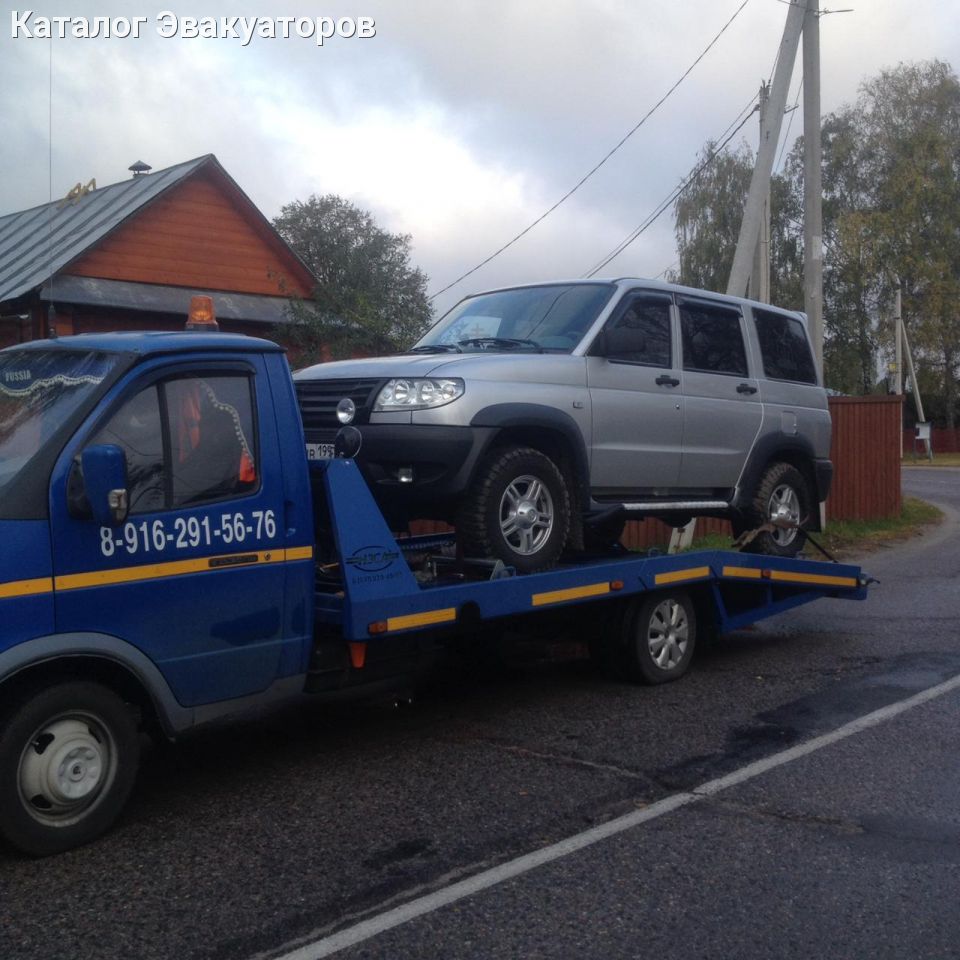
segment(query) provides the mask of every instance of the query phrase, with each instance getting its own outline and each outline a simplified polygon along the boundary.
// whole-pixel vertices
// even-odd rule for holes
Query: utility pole
[[[897,396],[902,396],[903,388],[902,364],[903,360],[902,308],[901,285],[898,278],[895,288],[895,314],[894,318],[895,338],[895,372],[894,391]],[[901,421],[900,440],[900,455],[902,461],[903,453],[903,433]]]
[[[895,288],[895,314],[894,318],[895,334],[895,395],[903,395],[903,378],[902,374],[903,354],[902,307],[901,285],[898,279]]]
[[[819,0],[807,0],[803,26],[804,140],[804,305],[819,370],[823,373],[822,234],[821,115],[820,87]]]
[[[788,7],[787,17],[767,106],[767,115],[770,119],[766,140],[761,140],[745,207],[733,263],[726,291],[729,295],[742,296],[747,292],[755,250],[759,238],[764,199],[767,195],[788,94],[788,89],[807,10],[802,3],[791,3]]]
[[[749,286],[750,299],[770,303],[770,200],[771,194],[769,180],[761,213],[759,234],[755,252]],[[770,137],[767,122],[767,109],[769,98],[769,86],[765,83],[761,83],[758,102],[759,108],[759,142],[762,143]]]

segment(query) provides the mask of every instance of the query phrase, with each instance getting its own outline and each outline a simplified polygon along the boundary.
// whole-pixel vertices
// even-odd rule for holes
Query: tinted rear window
[[[747,376],[748,370],[745,349],[741,331],[739,310],[709,303],[690,300],[680,300],[680,311],[683,353],[683,366],[685,370]]]
[[[815,366],[804,327],[799,319],[755,308],[753,314],[760,346],[764,371],[766,378],[813,384],[817,382]]]

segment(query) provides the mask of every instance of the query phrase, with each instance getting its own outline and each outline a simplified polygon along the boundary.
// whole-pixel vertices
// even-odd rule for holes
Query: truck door
[[[283,495],[277,434],[262,357],[245,357],[241,360],[144,367],[61,456],[50,487],[56,619],[58,629],[111,635],[138,647],[159,666],[178,700],[187,707],[263,691],[276,677],[281,656],[284,594]],[[115,444],[125,452],[129,512],[123,523],[104,525],[94,520],[84,492],[80,461],[84,449],[103,444]]]

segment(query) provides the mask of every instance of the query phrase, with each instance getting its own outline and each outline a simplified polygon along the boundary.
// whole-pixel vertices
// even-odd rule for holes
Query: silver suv
[[[829,457],[831,426],[826,395],[819,382],[804,316],[758,303],[654,281],[623,279],[548,283],[490,291],[464,299],[442,317],[412,350],[400,356],[326,363],[297,372],[295,378],[310,456],[331,456],[338,426],[352,422],[363,434],[358,461],[381,507],[396,529],[415,517],[454,522],[465,555],[498,558],[524,572],[551,566],[563,552],[603,548],[618,540],[627,519],[654,515],[677,527],[696,515],[730,517],[737,532],[763,527],[752,548],[781,555],[795,555],[805,539],[803,528],[819,529],[819,502],[826,499],[833,473]]]

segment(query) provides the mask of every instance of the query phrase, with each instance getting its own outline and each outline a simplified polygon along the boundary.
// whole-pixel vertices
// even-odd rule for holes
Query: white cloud
[[[628,0],[460,0],[367,0],[362,7],[340,3],[323,13],[376,17],[377,38],[362,41],[254,40],[247,48],[226,40],[160,40],[152,27],[158,8],[143,11],[152,20],[140,40],[11,41],[7,22],[0,31],[0,214],[48,200],[47,57],[53,47],[53,195],[93,176],[102,184],[125,178],[127,165],[140,158],[158,168],[212,151],[267,216],[276,214],[283,202],[334,191],[370,208],[387,228],[412,233],[415,254],[438,286],[480,261],[551,206],[660,98],[739,5],[740,0],[650,0],[642,5]],[[659,112],[575,197],[460,289],[584,272],[639,223],[689,170],[704,140],[718,135],[770,72],[787,9],[777,0],[751,0],[720,41]],[[960,20],[939,0],[879,1],[821,19],[824,113],[854,99],[860,80],[902,60],[956,57],[960,47]],[[669,212],[610,269],[650,275],[670,266],[674,253]],[[265,16],[292,13],[281,0],[260,0],[255,9],[229,12]],[[101,0],[96,15],[132,15],[118,0]],[[189,13],[223,15],[220,4],[205,4]],[[75,9],[45,9],[47,15],[77,15]],[[742,135],[756,137],[752,121]]]

